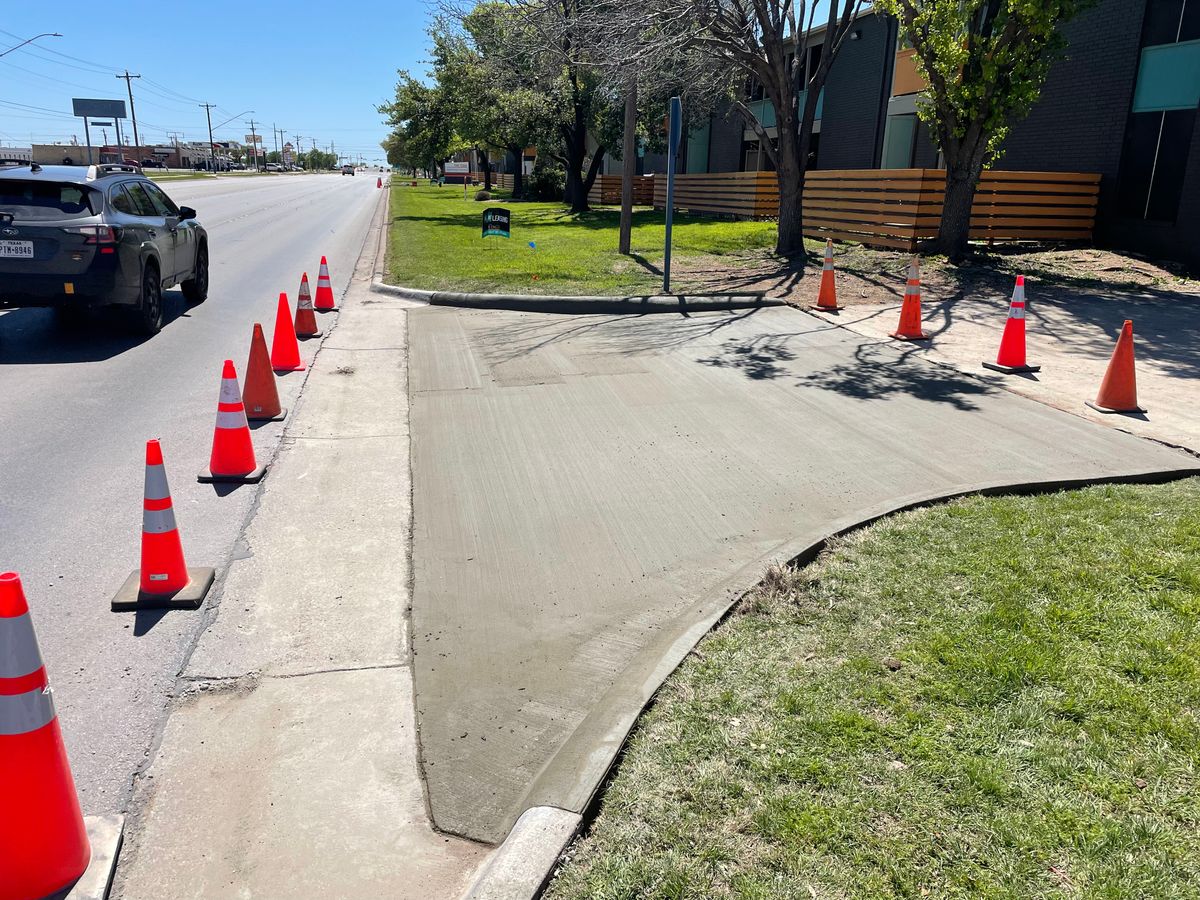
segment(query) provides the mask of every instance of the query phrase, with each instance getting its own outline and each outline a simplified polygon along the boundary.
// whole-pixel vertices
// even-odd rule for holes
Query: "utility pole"
[[[272,130],[273,142],[275,146],[275,151],[279,156],[280,150],[278,140],[278,129],[276,129],[274,123],[272,125]],[[280,159],[282,158],[280,154]]]
[[[211,109],[215,107],[215,104],[206,103],[198,105],[206,110],[209,139],[209,170],[210,174],[214,172],[215,160],[215,151],[213,143],[212,127],[211,122]]]
[[[256,122],[252,119],[248,122],[251,129],[251,134],[252,140],[251,145],[251,149],[254,159],[255,170],[259,171],[258,145],[257,136],[255,129]]]
[[[130,103],[130,109],[134,133],[135,145],[138,149],[140,155],[141,147],[136,118],[136,114],[131,86],[131,79],[140,78],[141,74],[131,75],[126,68],[124,75],[115,75],[116,78],[125,80],[127,84],[127,90]]]

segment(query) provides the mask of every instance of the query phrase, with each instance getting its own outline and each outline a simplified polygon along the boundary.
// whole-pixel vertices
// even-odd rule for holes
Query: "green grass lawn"
[[[760,588],[685,661],[639,724],[589,834],[579,842],[545,896],[555,900],[635,898],[1183,898],[1200,894],[1200,478],[1160,487],[1110,486],[1029,498],[972,498],[892,517],[842,540],[803,570],[773,570]]]
[[[560,203],[513,203],[498,196],[493,202],[475,202],[473,188],[465,201],[462,186],[412,188],[407,181],[396,180],[392,187],[387,281],[415,288],[534,293],[589,294],[655,293],[661,289],[664,234],[663,211],[638,208],[635,212],[630,257],[617,253],[619,210],[606,208],[573,215]],[[673,232],[674,258],[679,261],[695,255],[717,255],[773,246],[776,226],[773,222],[728,221],[677,215]],[[512,238],[482,238],[481,215],[486,206],[502,205],[512,212]]]

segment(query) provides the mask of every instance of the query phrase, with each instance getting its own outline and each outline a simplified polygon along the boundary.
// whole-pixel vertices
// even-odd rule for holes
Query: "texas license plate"
[[[34,255],[33,241],[0,240],[0,257],[19,258],[27,258],[32,259]]]

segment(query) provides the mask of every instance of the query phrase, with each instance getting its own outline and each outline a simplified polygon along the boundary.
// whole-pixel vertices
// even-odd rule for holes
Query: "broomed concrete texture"
[[[1190,456],[1046,407],[941,367],[902,358],[901,353],[792,309],[621,318],[428,308],[409,313],[414,529],[414,674],[424,769],[434,821],[444,831],[500,842],[524,809],[538,805],[583,810],[644,704],[661,682],[732,601],[760,578],[767,561],[790,559],[832,533],[905,505],[975,489],[1200,470]]]
[[[410,508],[405,301],[367,294],[370,266],[360,266],[338,315],[319,318],[326,335],[242,539],[241,552],[218,587],[214,615],[185,668],[160,747],[145,777],[139,780],[114,892],[122,900],[177,898],[403,898],[411,900],[459,896],[489,848],[436,833],[429,824],[419,772],[407,632]]]

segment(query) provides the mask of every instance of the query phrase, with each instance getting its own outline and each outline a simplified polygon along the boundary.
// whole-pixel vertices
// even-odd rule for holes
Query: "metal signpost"
[[[73,116],[82,118],[84,122],[89,165],[93,164],[93,153],[90,139],[89,118],[111,119],[117,121],[126,118],[126,109],[124,100],[72,98]]]
[[[670,294],[670,280],[672,235],[674,183],[675,179],[678,149],[681,137],[682,110],[680,97],[672,97],[670,101],[670,114],[668,144],[668,173],[665,218],[665,241],[663,287],[664,294]]]

